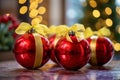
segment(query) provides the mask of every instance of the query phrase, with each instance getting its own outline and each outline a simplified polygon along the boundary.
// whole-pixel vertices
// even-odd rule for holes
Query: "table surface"
[[[112,60],[110,63],[102,67],[93,67],[88,64],[82,68],[77,71],[70,71],[66,70],[61,67],[56,65],[52,62],[50,61],[47,63],[42,67],[37,70],[28,70],[19,65],[16,61],[8,61],[0,62],[0,80],[120,80],[120,61],[118,60]]]

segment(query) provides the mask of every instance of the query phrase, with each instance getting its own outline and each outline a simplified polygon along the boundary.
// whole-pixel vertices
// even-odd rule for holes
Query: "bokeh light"
[[[93,16],[96,18],[100,17],[100,13],[99,10],[93,10]]]

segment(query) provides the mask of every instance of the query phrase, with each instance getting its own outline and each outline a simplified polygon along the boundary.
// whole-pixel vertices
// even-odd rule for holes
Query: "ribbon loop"
[[[22,22],[15,31],[16,33],[22,35],[20,34],[24,34],[32,28],[33,27],[29,24],[24,22]]]
[[[72,25],[70,29],[74,31],[75,32],[84,32],[85,30],[84,25],[80,24],[75,24],[73,25]]]
[[[47,32],[47,34],[56,34],[56,30],[57,26],[53,25],[51,26],[50,26]]]
[[[65,36],[66,36],[67,32],[68,34],[69,27],[68,27],[64,25],[61,25],[57,27],[56,30],[56,34],[58,37]]]
[[[16,33],[21,35],[27,33],[25,32],[30,32],[32,28],[34,31],[34,32],[38,33],[44,36],[46,36],[47,30],[48,32],[48,27],[45,25],[41,24],[37,24],[32,26],[28,23],[24,22],[22,22],[15,31]]]
[[[42,34],[40,35],[46,36],[47,35],[48,27],[45,25],[41,24],[37,24],[33,26],[33,27],[37,33]]]
[[[100,29],[97,31],[91,31],[93,30],[89,27],[87,28],[86,29],[84,33],[85,34],[85,38],[87,38],[94,35],[101,36],[110,36],[111,34],[110,30],[108,28],[104,27]]]

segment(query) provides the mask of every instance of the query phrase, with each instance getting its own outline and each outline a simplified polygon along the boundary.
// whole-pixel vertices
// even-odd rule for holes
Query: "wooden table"
[[[56,65],[52,62],[50,61],[42,67],[40,69],[36,70],[28,70],[19,65],[16,61],[8,61],[0,62],[0,80],[120,80],[120,61],[118,60],[114,60],[112,61],[108,64],[103,67],[93,67],[88,64],[78,71],[69,71],[65,70],[62,68]]]

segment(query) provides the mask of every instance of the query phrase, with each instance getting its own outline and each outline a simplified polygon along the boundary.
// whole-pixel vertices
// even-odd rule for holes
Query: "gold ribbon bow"
[[[61,26],[56,29],[57,30],[56,34],[58,35],[56,36],[66,36],[67,40],[71,42],[72,42],[72,41],[69,36],[69,32],[73,31],[74,33],[75,31],[75,35],[78,39],[82,37],[80,36],[84,36],[79,34],[82,34],[80,33],[85,31],[85,30],[84,26],[81,24],[75,24],[70,27]]]
[[[110,30],[108,28],[104,27],[97,31],[91,31],[93,30],[89,27],[87,28],[86,29],[84,33],[85,34],[85,38],[87,38],[94,35],[101,36],[110,36],[111,34]]]
[[[21,35],[26,33],[27,32],[32,29],[34,29],[36,33],[38,33],[44,36],[46,36],[48,29],[49,28],[45,25],[41,24],[37,24],[32,26],[28,23],[24,22],[22,22],[15,31],[16,33]]]

